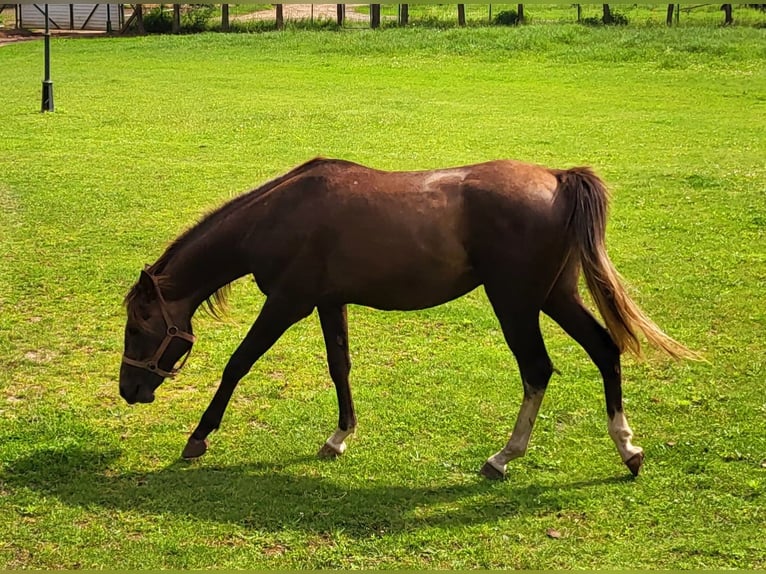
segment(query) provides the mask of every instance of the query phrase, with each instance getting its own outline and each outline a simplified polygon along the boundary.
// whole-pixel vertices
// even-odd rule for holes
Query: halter
[[[150,278],[155,288],[158,298],[160,308],[166,327],[166,333],[162,342],[157,350],[152,357],[146,360],[138,360],[127,357],[123,353],[122,362],[128,365],[144,369],[163,377],[172,378],[180,371],[185,364],[191,352],[192,346],[196,340],[195,336],[176,327],[167,310],[167,305],[161,292],[157,278],[149,272],[147,267],[140,272]],[[167,371],[159,367],[159,363],[168,347],[174,338],[181,339],[190,343],[189,350],[185,352],[179,365]]]

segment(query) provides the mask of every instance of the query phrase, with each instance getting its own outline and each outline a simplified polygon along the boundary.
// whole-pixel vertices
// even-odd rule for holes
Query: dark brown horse
[[[483,465],[482,473],[489,478],[503,477],[507,462],[524,454],[552,369],[539,326],[540,311],[545,312],[585,349],[603,376],[609,432],[625,464],[635,476],[643,463],[643,450],[631,443],[632,433],[622,409],[620,354],[625,350],[640,354],[639,332],[653,345],[677,359],[693,353],[663,333],[629,298],[604,248],[608,193],[599,178],[588,168],[558,170],[512,161],[496,161],[464,167],[418,172],[384,172],[341,160],[314,159],[219,208],[179,237],[154,264],[145,269],[125,300],[128,314],[119,393],[130,403],[153,401],[155,389],[178,369],[193,345],[191,317],[204,301],[214,308],[225,299],[225,287],[238,278],[251,273],[267,298],[257,319],[225,367],[219,387],[182,454],[189,459],[205,454],[208,434],[218,428],[237,383],[289,327],[317,309],[325,341],[330,374],[336,389],[339,406],[339,426],[320,450],[321,456],[337,456],[346,449],[345,440],[356,429],[356,419],[349,384],[350,362],[347,335],[346,304],[357,304],[385,310],[415,310],[443,304],[483,285],[521,372],[525,396],[509,442]],[[577,291],[580,270],[606,324],[604,329],[583,304]]]

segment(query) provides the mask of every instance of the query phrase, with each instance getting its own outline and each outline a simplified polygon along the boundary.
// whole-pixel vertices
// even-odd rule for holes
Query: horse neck
[[[189,313],[193,314],[200,305],[217,291],[240,277],[246,275],[249,271],[246,264],[237,247],[238,238],[233,235],[219,232],[211,232],[200,237],[195,237],[176,247],[159,272],[166,280],[169,285],[169,292],[165,295],[168,300],[183,302]]]

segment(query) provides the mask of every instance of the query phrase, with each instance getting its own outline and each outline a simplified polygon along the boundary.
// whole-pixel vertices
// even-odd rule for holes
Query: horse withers
[[[206,452],[208,434],[218,428],[237,383],[288,328],[317,309],[339,407],[339,425],[319,451],[320,456],[340,456],[357,424],[349,382],[350,367],[346,306],[351,303],[383,310],[415,310],[443,304],[483,285],[520,370],[525,395],[508,444],[485,462],[481,473],[490,478],[504,477],[507,462],[524,454],[553,368],[538,325],[541,310],[584,348],[603,376],[609,433],[630,473],[637,475],[644,461],[643,449],[631,443],[633,434],[623,411],[620,356],[624,350],[641,355],[640,335],[673,358],[694,357],[693,353],[661,331],[629,297],[604,247],[608,194],[603,182],[588,168],[554,169],[508,160],[430,171],[385,172],[342,160],[316,158],[222,206],[179,236],[153,264],[146,267],[126,297],[127,319],[119,392],[128,403],[150,403],[159,384],[176,374],[194,344],[191,317],[204,302],[215,311],[225,299],[229,283],[251,273],[266,299],[256,320],[224,368],[220,385],[183,451],[184,458],[197,458]],[[577,290],[580,272],[607,327],[601,325],[583,303]]]

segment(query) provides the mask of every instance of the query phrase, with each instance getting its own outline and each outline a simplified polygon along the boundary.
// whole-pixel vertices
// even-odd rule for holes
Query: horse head
[[[183,311],[180,305],[167,302],[163,296],[159,278],[148,269],[142,271],[139,279],[126,298],[127,317],[124,340],[124,348],[119,382],[120,394],[129,404],[153,402],[155,391],[165,379],[174,377],[186,361],[195,340],[191,325],[191,314]]]

